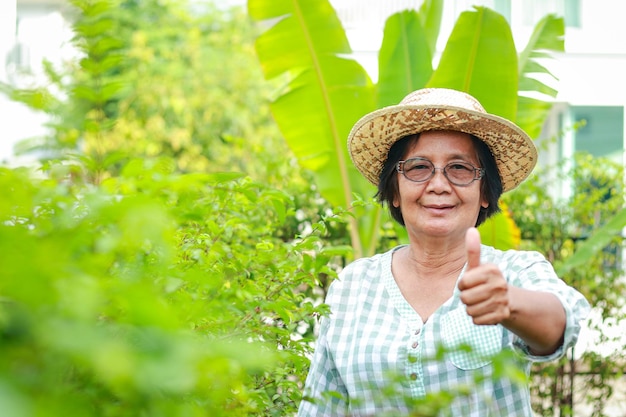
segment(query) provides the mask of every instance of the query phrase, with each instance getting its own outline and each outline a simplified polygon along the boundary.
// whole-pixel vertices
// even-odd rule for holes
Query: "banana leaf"
[[[511,216],[506,205],[500,201],[501,212],[492,217],[478,228],[481,236],[481,242],[494,247],[498,249],[505,250],[518,247],[521,241],[521,232]]]
[[[626,226],[626,207],[614,215],[605,225],[594,231],[593,235],[579,245],[573,255],[566,260],[563,264],[555,268],[559,276],[565,276],[569,271],[586,263],[600,251],[604,249],[617,235],[621,235],[624,227]]]
[[[248,0],[248,10],[251,17],[269,27],[258,37],[255,46],[266,79],[287,79],[283,89],[271,105],[272,113],[283,135],[303,168],[311,171],[321,195],[334,206],[349,208],[356,194],[367,197],[374,195],[375,189],[354,168],[347,152],[346,139],[353,124],[361,117],[375,108],[373,83],[364,68],[353,59],[347,58],[352,52],[344,30],[334,10],[327,0]],[[355,209],[355,216],[351,218],[350,230],[352,243],[357,257],[362,255],[364,242],[372,242],[378,230],[379,207]]]
[[[267,28],[257,40],[255,47],[266,78],[286,81],[272,104],[272,112],[284,136],[303,168],[311,170],[321,194],[334,206],[349,207],[358,198],[369,198],[376,190],[360,176],[349,160],[345,144],[351,126],[362,116],[378,107],[396,103],[409,92],[425,86],[446,87],[466,91],[479,99],[487,111],[514,120],[517,113],[519,80],[517,54],[509,26],[504,17],[482,6],[461,14],[448,41],[437,68],[433,72],[432,59],[441,21],[442,0],[425,0],[419,12],[407,11],[394,14],[386,22],[383,42],[379,57],[379,81],[375,87],[366,72],[357,62],[348,58],[352,52],[340,21],[327,0],[248,0],[248,9],[251,17],[260,22]],[[376,247],[380,218],[380,208],[360,204],[350,226],[352,243],[356,257],[373,253]],[[484,243],[500,245],[516,235],[509,219],[494,218],[495,225],[485,225]],[[534,43],[536,47],[550,45],[549,35],[556,32],[541,29]],[[537,103],[525,104],[524,111],[546,111]],[[533,47],[527,47],[529,58],[538,57]],[[537,66],[529,63],[528,70],[537,70]],[[497,234],[499,241],[492,239]]]
[[[408,10],[391,15],[385,23],[383,40],[378,58],[378,71],[379,75],[378,88],[378,106],[382,107],[396,104],[410,92],[424,87],[431,76],[433,71],[432,64],[433,53],[430,48],[428,36],[422,24],[422,20],[416,11]]]
[[[427,38],[428,46],[432,56],[435,54],[437,41],[439,37],[443,10],[443,0],[423,0],[419,10],[418,16]]]
[[[475,10],[461,13],[448,40],[439,64],[427,86],[432,87],[445,87],[467,92],[478,99],[487,111],[511,120],[515,120],[517,107],[518,67],[517,54],[510,27],[505,18],[494,11],[484,7],[475,7]]]
[[[550,102],[529,96],[546,95],[553,98],[557,97],[557,89],[549,86],[535,77],[537,75],[558,80],[538,59],[552,58],[551,52],[564,52],[564,44],[565,27],[563,18],[552,15],[546,15],[535,27],[527,45],[519,56],[519,92],[518,103],[517,124],[528,133],[531,137],[536,138],[540,135],[543,124],[552,106]]]

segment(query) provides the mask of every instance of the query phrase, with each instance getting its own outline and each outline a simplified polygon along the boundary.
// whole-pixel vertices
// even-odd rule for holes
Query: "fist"
[[[480,235],[476,228],[469,228],[466,234],[467,267],[458,285],[461,294],[460,299],[466,306],[467,313],[473,318],[473,322],[478,325],[493,325],[498,324],[510,317],[508,284],[499,268],[494,264],[480,264]]]

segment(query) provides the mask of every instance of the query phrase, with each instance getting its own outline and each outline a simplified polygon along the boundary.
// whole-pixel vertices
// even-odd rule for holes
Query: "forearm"
[[[544,356],[555,352],[562,343],[566,324],[566,316],[562,304],[556,296],[550,293],[530,290],[509,286],[509,301],[510,317],[501,322],[502,325],[520,337],[530,348],[532,353],[539,356]]]

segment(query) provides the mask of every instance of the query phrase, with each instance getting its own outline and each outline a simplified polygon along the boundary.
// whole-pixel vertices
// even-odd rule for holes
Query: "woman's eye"
[[[472,169],[471,167],[465,164],[462,164],[458,163],[456,164],[450,164],[448,167],[448,169],[455,170],[462,170],[471,171]]]

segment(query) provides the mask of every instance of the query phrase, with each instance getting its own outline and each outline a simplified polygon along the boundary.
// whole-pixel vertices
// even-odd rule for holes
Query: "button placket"
[[[406,373],[407,376],[411,385],[416,384],[420,384],[420,377],[421,373],[420,369],[421,365],[419,360],[421,355],[420,342],[420,338],[422,323],[417,322],[409,329],[408,352],[407,351],[408,357]]]

